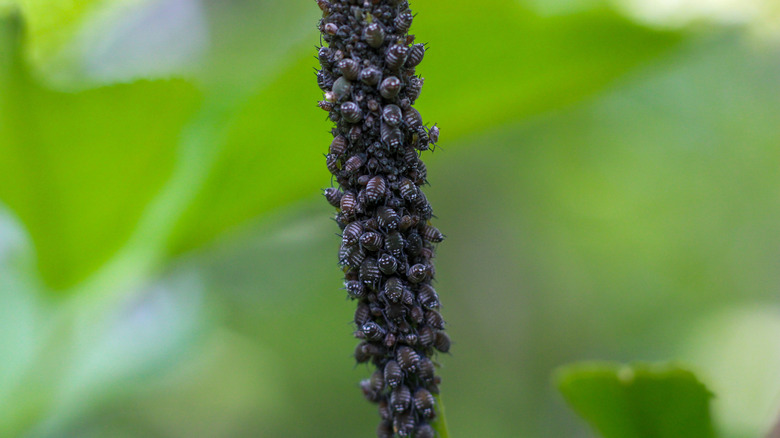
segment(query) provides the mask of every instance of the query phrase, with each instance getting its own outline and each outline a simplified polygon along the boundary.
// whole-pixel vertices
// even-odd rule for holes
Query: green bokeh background
[[[318,10],[313,1],[166,0],[0,1],[0,282],[0,437],[115,437],[371,437],[379,417],[357,386],[370,370],[354,366],[350,320],[354,307],[341,289],[333,211],[318,193],[330,180],[322,156],[329,143],[329,122],[315,104],[321,95],[313,74]],[[454,343],[451,355],[439,356],[450,431],[453,437],[590,437],[596,435],[568,409],[550,380],[554,368],[577,360],[676,361],[695,371],[716,395],[712,409],[721,437],[762,437],[780,411],[780,95],[780,40],[774,3],[751,2],[762,12],[744,19],[736,6],[720,15],[696,14],[696,1],[681,1],[690,20],[648,20],[622,1],[417,0],[412,5],[417,15],[412,31],[430,47],[418,71],[427,79],[417,108],[443,131],[439,149],[425,154],[431,185],[425,189],[446,239],[438,248],[437,286]]]

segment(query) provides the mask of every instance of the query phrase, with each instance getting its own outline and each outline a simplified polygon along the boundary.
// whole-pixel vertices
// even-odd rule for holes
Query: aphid
[[[328,169],[333,175],[337,175],[338,174],[340,170],[338,164],[338,157],[334,154],[329,154],[327,155],[326,156],[326,165]]]
[[[435,375],[435,368],[432,360],[426,357],[422,357],[419,363],[418,370],[418,377],[424,382],[433,382]]]
[[[422,126],[422,119],[420,114],[414,107],[410,107],[404,112],[403,117],[404,121],[410,129],[416,130],[418,126]]]
[[[412,227],[416,225],[417,223],[416,219],[412,216],[408,215],[404,215],[403,217],[402,215],[401,221],[399,225],[399,228],[403,231],[405,231]]]
[[[442,331],[436,332],[433,346],[438,350],[444,353],[449,352],[451,345],[451,341],[449,337],[446,333]]]
[[[411,401],[411,392],[409,388],[405,385],[399,385],[391,392],[390,401],[390,405],[393,411],[400,413],[405,411],[409,408]]]
[[[377,341],[383,338],[386,332],[385,329],[380,326],[374,322],[367,322],[361,326],[361,331],[365,334],[366,338],[372,341]]]
[[[341,135],[335,136],[329,147],[329,153],[337,156],[341,155],[345,153],[347,148],[347,143],[345,137]]]
[[[419,190],[415,184],[409,179],[404,177],[400,180],[398,185],[399,191],[402,197],[407,200],[412,201],[416,200]]]
[[[382,71],[376,67],[372,66],[368,66],[360,71],[358,76],[359,80],[367,85],[372,86],[378,84],[382,77]]]
[[[359,155],[354,155],[347,160],[344,166],[344,170],[348,173],[354,173],[358,171],[366,162],[366,157],[362,154],[357,154]]]
[[[434,414],[434,403],[435,403],[433,395],[429,391],[424,388],[419,388],[414,394],[414,405],[417,411],[422,414],[425,418],[429,419],[433,418]]]
[[[392,418],[392,412],[390,409],[388,401],[384,399],[379,402],[378,410],[380,415],[380,416],[383,420],[387,420]]]
[[[404,240],[400,232],[394,231],[388,234],[385,240],[385,250],[395,257],[399,259],[403,257]]]
[[[342,104],[340,108],[341,114],[345,121],[349,123],[356,123],[362,119],[363,115],[360,109],[359,105],[354,102],[349,101]]]
[[[349,81],[343,76],[335,80],[333,84],[331,95],[331,99],[327,99],[334,101],[339,101],[345,98],[351,94],[352,87]],[[326,92],[326,99],[328,96]]]
[[[381,272],[386,275],[390,275],[396,272],[398,266],[398,262],[394,257],[389,254],[382,254],[378,259],[377,263]]]
[[[396,322],[402,322],[406,314],[406,307],[399,303],[390,303],[386,305],[384,313],[387,318]]]
[[[371,380],[369,379],[365,379],[360,382],[360,386],[364,396],[366,399],[372,402],[378,402],[380,398],[380,394],[376,391],[373,390]]]
[[[425,224],[422,228],[422,236],[426,241],[434,243],[438,243],[444,240],[445,236],[436,228],[432,226]]]
[[[330,48],[326,47],[321,47],[318,52],[318,59],[322,67],[325,68],[330,66],[330,57],[332,56],[332,52]]]
[[[381,134],[381,139],[383,143],[384,143],[393,149],[399,148],[402,144],[403,136],[401,131],[398,126],[392,126],[386,122],[382,121],[380,130]]]
[[[359,327],[369,321],[370,317],[370,308],[368,304],[364,302],[359,302],[356,309],[354,317],[354,323]]]
[[[378,23],[374,22],[364,28],[362,37],[365,42],[370,46],[374,48],[380,47],[384,41],[385,37],[385,33],[381,26]]]
[[[393,70],[398,70],[404,63],[406,61],[409,50],[406,46],[400,44],[396,44],[387,49],[385,59],[387,67]]]
[[[357,204],[357,199],[356,194],[352,191],[346,191],[342,196],[340,202],[340,207],[342,211],[346,216],[351,217],[355,215]]]
[[[417,426],[414,432],[414,438],[435,438],[435,431],[431,425],[427,424],[421,424]]]
[[[378,268],[376,260],[372,257],[367,257],[360,266],[359,276],[361,281],[365,284],[373,286],[379,283],[382,279],[382,275]]]
[[[376,209],[377,215],[377,221],[379,226],[384,229],[393,230],[397,229],[400,222],[400,218],[396,212],[392,209],[385,206],[381,206]],[[343,203],[343,196],[342,198],[342,205]]]
[[[357,345],[354,352],[354,357],[358,363],[364,363],[371,359],[372,355],[369,353],[369,349],[365,348],[368,344],[364,341]]]
[[[421,161],[420,161],[418,157],[418,152],[414,149],[409,147],[404,150],[403,157],[404,161],[408,166],[416,168]]]
[[[331,187],[325,189],[323,193],[328,203],[334,207],[339,208],[340,206],[340,201],[342,196],[342,192],[337,188]]]
[[[329,35],[334,35],[338,32],[338,28],[339,29],[337,25],[333,23],[326,23],[324,27],[324,32]]]
[[[424,84],[424,78],[418,77],[413,77],[409,79],[409,83],[406,89],[406,95],[411,102],[413,102],[418,99],[421,93],[422,88]]]
[[[396,76],[391,76],[384,79],[381,83],[379,89],[381,95],[386,99],[392,99],[397,95],[400,90],[402,84],[400,80]]]
[[[418,295],[418,300],[423,307],[429,310],[436,309],[440,306],[439,298],[435,290],[431,285],[427,284],[423,284],[419,286]]]
[[[436,329],[443,330],[445,325],[443,318],[437,311],[433,310],[429,310],[425,312],[425,318],[426,324]]]
[[[414,295],[409,289],[405,289],[403,294],[402,301],[405,306],[410,307],[414,305]]]
[[[384,371],[384,381],[389,387],[394,388],[398,386],[402,382],[403,378],[403,373],[398,363],[394,360],[390,360],[385,364]]]
[[[330,102],[326,101],[322,100],[324,101],[318,101],[317,106],[325,111],[331,112],[334,108],[333,104]]]
[[[438,142],[439,138],[439,129],[434,123],[434,126],[430,128],[429,132],[430,142],[434,144]]]
[[[342,241],[343,245],[348,246],[352,246],[358,243],[360,237],[363,231],[363,225],[359,222],[355,221],[348,224],[344,229],[342,233]]]
[[[390,302],[397,303],[402,299],[404,290],[404,286],[402,281],[397,277],[391,277],[385,282],[384,289],[384,293],[387,298]]]
[[[353,144],[360,144],[362,140],[362,130],[360,126],[355,125],[350,128],[348,135],[350,140]]]
[[[366,188],[366,194],[367,198],[370,202],[375,203],[382,199],[384,197],[387,186],[385,179],[381,176],[375,176],[368,181]]]
[[[383,108],[382,117],[387,124],[391,126],[395,126],[399,125],[402,119],[402,111],[397,105],[389,104]]]
[[[420,64],[423,59],[425,52],[425,48],[423,44],[414,44],[409,51],[408,56],[405,64],[409,67],[414,67]]]
[[[417,368],[419,361],[419,356],[411,347],[402,346],[396,350],[395,357],[398,363],[402,370],[413,373],[417,370]]]
[[[422,326],[418,331],[418,339],[421,345],[425,347],[429,347],[432,346],[435,340],[435,331],[431,327],[427,326]]]
[[[358,62],[350,58],[346,58],[338,62],[337,67],[340,70],[341,74],[349,80],[357,80],[360,69]]]
[[[362,247],[358,246],[348,247],[342,246],[345,252],[340,251],[339,256],[339,263],[343,265],[355,268],[360,267],[366,256],[366,252]]]
[[[317,80],[319,88],[324,91],[330,90],[334,83],[334,79],[328,72],[324,70],[317,71]]]
[[[362,246],[366,249],[370,251],[377,251],[381,248],[383,240],[382,236],[378,233],[374,232],[368,232],[360,236],[360,242]],[[381,271],[381,264],[380,269]]]
[[[364,286],[358,281],[345,281],[345,288],[348,292],[349,296],[356,299],[364,297],[366,293]]]
[[[410,316],[411,320],[417,324],[421,324],[424,320],[424,312],[421,306],[412,306],[410,310]]]
[[[376,432],[378,438],[394,438],[395,435],[392,422],[388,419],[389,420],[384,420],[380,422]]]
[[[405,33],[408,31],[412,24],[413,19],[413,15],[409,12],[405,12],[398,15],[394,20],[394,24],[397,32],[400,33]]]
[[[393,423],[393,427],[396,432],[399,436],[404,437],[410,436],[414,429],[415,425],[415,419],[411,412],[406,412],[399,415],[395,416]]]
[[[425,280],[427,276],[428,272],[427,267],[422,264],[417,264],[410,266],[407,272],[407,276],[410,282],[415,283],[419,283]]]
[[[385,345],[389,348],[393,347],[396,343],[396,337],[392,332],[388,332],[385,337],[384,341]]]

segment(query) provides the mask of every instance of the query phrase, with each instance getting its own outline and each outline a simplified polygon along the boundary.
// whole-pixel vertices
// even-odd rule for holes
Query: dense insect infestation
[[[420,113],[412,107],[422,90],[423,79],[414,73],[425,56],[425,45],[414,42],[414,35],[408,35],[413,19],[407,0],[316,0],[323,14],[318,27],[326,44],[319,48],[318,57],[321,67],[317,72],[317,81],[325,97],[318,104],[335,124],[325,162],[337,185],[324,191],[327,201],[338,210],[336,221],[341,229],[342,241],[337,258],[345,273],[345,288],[348,296],[358,302],[354,318],[356,337],[361,340],[353,354],[358,363],[372,363],[377,369],[370,378],[361,382],[361,389],[368,400],[378,404],[381,420],[376,432],[380,438],[397,436],[432,437],[436,434],[430,424],[436,415],[434,394],[438,393],[440,380],[436,375],[432,357],[435,351],[449,352],[450,343],[439,308],[439,298],[431,283],[436,274],[432,262],[435,245],[443,240],[443,234],[430,224],[432,209],[420,187],[426,183],[427,169],[419,157],[419,152],[433,148],[438,140],[439,129],[424,124]]]

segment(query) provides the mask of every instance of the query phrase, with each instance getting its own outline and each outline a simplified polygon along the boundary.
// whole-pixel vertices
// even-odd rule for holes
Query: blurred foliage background
[[[352,307],[341,288],[332,210],[318,193],[330,182],[322,155],[329,143],[329,122],[315,104],[321,94],[315,82],[318,7],[308,0],[0,0],[0,435],[11,437],[373,437],[376,409],[362,399],[357,383],[370,372],[353,364]],[[431,46],[419,71],[427,80],[418,109],[442,128],[441,147],[426,157],[437,226],[448,235],[437,257],[438,287],[454,344],[451,356],[440,357],[444,399],[454,437],[591,437],[594,433],[568,410],[549,379],[555,367],[577,360],[674,360],[694,370],[715,393],[714,410],[721,437],[761,437],[780,411],[780,196],[780,9],[772,0],[482,0],[419,0],[411,4],[417,15],[412,31]]]

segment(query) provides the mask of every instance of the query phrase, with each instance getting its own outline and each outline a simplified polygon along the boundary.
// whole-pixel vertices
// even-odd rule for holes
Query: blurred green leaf
[[[443,130],[444,144],[460,136],[513,120],[519,120],[569,104],[597,91],[641,62],[675,46],[681,34],[654,31],[633,24],[613,14],[598,10],[557,17],[540,17],[522,8],[518,2],[493,0],[475,9],[470,1],[453,2],[433,1],[419,4],[417,24],[412,29],[424,32],[424,38],[432,44],[419,70],[428,80],[419,105],[428,122],[438,121]],[[206,185],[183,217],[169,243],[172,252],[176,253],[199,247],[221,233],[267,210],[311,193],[315,187],[326,185],[330,178],[320,154],[326,151],[331,124],[314,104],[321,95],[311,70],[316,66],[312,44],[318,41],[313,30],[307,44],[293,52],[298,61],[278,73],[275,80],[252,99],[230,125],[227,141]],[[492,32],[469,32],[478,27]],[[470,12],[444,13],[440,10]]]
[[[191,85],[179,80],[138,82],[72,93],[53,91],[38,83],[22,63],[18,20],[11,18],[1,22],[0,82],[0,197],[23,221],[34,242],[41,272],[48,284],[54,288],[64,288],[81,280],[107,260],[128,238],[145,206],[160,188],[172,171],[180,132],[200,104],[199,94]]]
[[[561,368],[556,375],[557,385],[570,405],[606,438],[709,438],[715,436],[711,421],[709,404],[712,395],[692,373],[672,365],[647,365],[643,364],[628,366],[613,364],[578,364]]]

